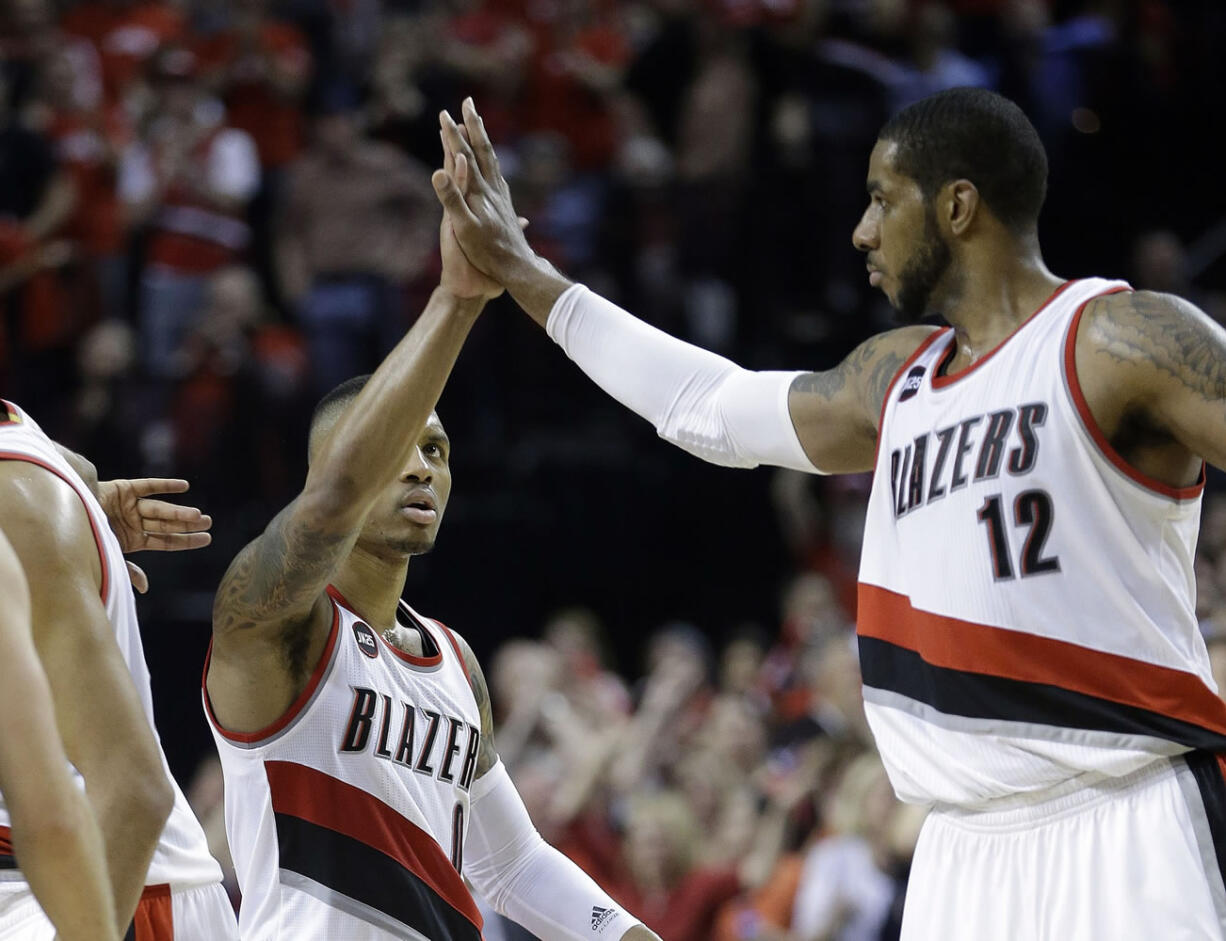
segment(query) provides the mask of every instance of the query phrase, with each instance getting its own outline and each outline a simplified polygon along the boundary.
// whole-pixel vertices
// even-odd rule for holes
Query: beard
[[[933,293],[952,262],[952,253],[949,245],[942,237],[935,220],[935,212],[930,206],[925,213],[923,241],[906,264],[899,277],[899,287],[897,307],[900,321],[907,324],[918,323],[929,314]]]

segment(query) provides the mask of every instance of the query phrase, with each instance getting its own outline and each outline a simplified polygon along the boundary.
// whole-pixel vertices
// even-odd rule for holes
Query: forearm
[[[56,927],[60,941],[90,941],[119,938],[120,933],[105,865],[101,835],[84,797],[76,789],[67,773],[67,764],[58,769],[64,783],[51,784],[46,777],[40,779],[46,789],[45,808],[35,812],[33,821],[13,813],[13,837],[22,872],[43,909]]]
[[[156,781],[130,781],[126,787],[102,787],[100,794],[92,793],[87,784],[87,792],[99,825],[104,847],[118,927],[122,932],[130,922],[146,882],[147,873],[161,833],[173,804],[173,795],[163,773]]]
[[[574,284],[559,296],[546,322],[549,335],[587,375],[614,398],[654,425],[661,437],[710,462],[726,466],[747,467],[770,464],[813,472],[791,419],[788,400],[791,385],[798,373],[748,371],[720,356],[663,333],[582,286]]]
[[[461,301],[437,288],[414,326],[377,369],[349,409],[344,420],[337,423],[313,464],[307,485],[319,484],[337,493],[340,499],[360,504],[374,497],[404,466],[443,389],[462,346],[483,306],[483,301]]]

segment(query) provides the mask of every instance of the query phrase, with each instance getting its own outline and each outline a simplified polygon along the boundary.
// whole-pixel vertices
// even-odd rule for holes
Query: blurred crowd
[[[1136,286],[1178,292],[1226,322],[1226,191],[1202,144],[1226,133],[1226,5],[1209,0],[6,0],[0,32],[0,390],[109,474],[182,474],[216,520],[217,545],[190,568],[154,561],[155,591],[142,610],[171,760],[182,776],[209,748],[194,689],[213,588],[226,562],[300,486],[311,403],[342,378],[371,369],[411,323],[438,277],[438,207],[427,179],[440,160],[436,113],[475,96],[536,249],[565,271],[665,329],[757,368],[823,368],[892,320],[848,241],[863,206],[863,169],[878,127],[896,109],[943,87],[990,86],[1018,100],[1038,127],[1051,157],[1050,198],[1040,227],[1049,264],[1062,275],[1128,276]],[[894,803],[863,723],[852,629],[866,479],[717,471],[670,451],[574,373],[507,301],[497,302],[474,333],[440,409],[456,447],[457,495],[439,556],[413,565],[409,585],[484,653],[500,719],[499,748],[541,829],[667,939],[864,940],[894,936],[918,815]],[[1198,578],[1214,666],[1226,667],[1226,508],[1212,476]],[[221,799],[214,768],[205,762],[194,792],[206,809]],[[534,640],[502,642],[569,603]],[[493,921],[489,941],[521,937]]]

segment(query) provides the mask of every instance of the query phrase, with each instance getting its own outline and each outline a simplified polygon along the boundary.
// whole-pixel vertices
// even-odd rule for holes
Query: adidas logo
[[[591,927],[593,931],[598,931],[609,921],[613,918],[616,913],[616,909],[609,909],[593,905],[591,919]]]

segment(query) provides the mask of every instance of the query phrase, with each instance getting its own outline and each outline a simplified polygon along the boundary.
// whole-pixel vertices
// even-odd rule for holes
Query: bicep
[[[158,760],[156,745],[126,663],[118,646],[100,594],[100,557],[86,510],[71,487],[36,467],[26,478],[0,490],[0,516],[2,527],[28,577],[33,642],[46,674],[55,708],[55,721],[69,757],[87,779],[105,769],[146,768]]]
[[[241,630],[266,633],[280,631],[286,624],[305,619],[315,606],[340,562],[352,547],[358,533],[357,518],[335,506],[304,493],[275,517],[262,534],[238,554],[223,577],[214,600],[213,618],[214,634],[218,636]]]
[[[882,403],[897,373],[920,344],[935,331],[930,327],[905,327],[869,338],[854,350],[832,370],[803,374],[794,381],[789,396],[789,410],[800,441],[812,463],[826,473],[852,473],[873,469]]]

